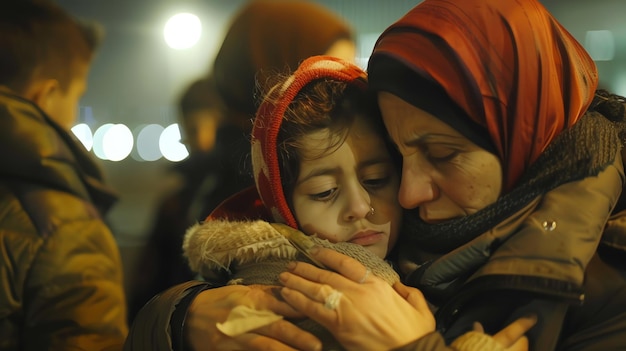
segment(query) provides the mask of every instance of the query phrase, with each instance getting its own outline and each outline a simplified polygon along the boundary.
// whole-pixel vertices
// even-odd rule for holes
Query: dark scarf
[[[428,252],[440,254],[448,252],[470,241],[518,211],[535,198],[563,184],[596,175],[614,162],[616,155],[626,143],[626,124],[624,120],[624,107],[619,97],[612,97],[601,91],[597,95],[591,109],[571,128],[561,133],[546,149],[525,174],[518,186],[491,205],[471,215],[438,224],[427,224],[421,220],[416,210],[407,211],[405,215],[403,240],[407,240],[407,245],[398,244],[399,246],[412,248],[417,247]]]

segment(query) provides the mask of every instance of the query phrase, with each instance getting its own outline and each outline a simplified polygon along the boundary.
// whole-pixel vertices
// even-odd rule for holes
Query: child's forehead
[[[300,139],[300,154],[303,160],[313,160],[325,157],[330,156],[344,146],[356,153],[364,154],[377,154],[386,152],[382,131],[377,130],[370,122],[363,117],[356,116],[351,123],[343,128],[336,130],[329,128],[324,128],[313,131],[304,135]]]

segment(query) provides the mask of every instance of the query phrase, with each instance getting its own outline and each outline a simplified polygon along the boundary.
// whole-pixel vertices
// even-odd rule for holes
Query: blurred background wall
[[[182,89],[193,80],[206,73],[225,33],[225,29],[234,13],[246,0],[58,0],[59,4],[77,16],[98,20],[106,29],[106,38],[95,60],[90,76],[88,90],[81,102],[80,121],[90,125],[92,130],[108,123],[125,124],[135,135],[140,128],[148,124],[167,126],[176,122],[178,112],[176,104]],[[156,203],[177,182],[168,172],[173,162],[161,157],[153,161],[141,161],[134,153],[119,161],[101,160],[109,181],[120,194],[120,200],[108,218],[120,246],[126,267],[132,267],[138,251],[144,243]],[[591,53],[600,69],[601,85],[626,96],[626,0],[543,0],[542,2]],[[314,0],[333,10],[353,25],[357,32],[358,62],[364,66],[376,38],[385,28],[419,2],[415,0]],[[196,13],[203,25],[199,42],[193,47],[182,50],[173,50],[164,42],[163,29],[169,17],[180,12]]]

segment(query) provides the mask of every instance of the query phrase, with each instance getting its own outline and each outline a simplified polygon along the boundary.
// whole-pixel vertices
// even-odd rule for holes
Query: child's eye
[[[367,179],[363,180],[363,184],[368,188],[372,189],[376,189],[381,188],[385,186],[390,182],[391,178],[390,176],[386,176],[384,177]]]
[[[336,194],[337,188],[333,188],[326,191],[314,194],[309,195],[313,200],[318,201],[331,201],[335,194]]]

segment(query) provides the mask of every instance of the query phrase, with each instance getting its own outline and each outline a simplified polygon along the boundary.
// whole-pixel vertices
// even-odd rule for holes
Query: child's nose
[[[371,212],[371,200],[369,194],[366,190],[359,186],[359,187],[352,192],[349,197],[345,214],[345,220],[352,221],[364,218]]]

